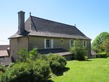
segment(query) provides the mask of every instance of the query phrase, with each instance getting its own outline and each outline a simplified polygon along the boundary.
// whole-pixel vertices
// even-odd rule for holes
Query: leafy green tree
[[[70,48],[70,52],[72,56],[72,59],[81,60],[85,60],[86,52],[85,46],[84,48],[80,40],[76,40],[74,46]]]
[[[107,54],[109,57],[109,38],[108,38],[104,40],[101,45],[102,48]]]
[[[18,57],[18,61],[25,62],[26,62],[26,61],[28,57],[28,53],[27,49],[23,48],[25,49],[21,49],[18,53],[17,51]]]
[[[28,50],[24,48],[25,49],[21,49],[17,54],[18,54],[18,62],[25,62],[33,60],[35,60],[38,56],[37,48],[35,48],[32,50],[28,51]]]
[[[95,39],[92,44],[92,49],[96,51],[97,52],[102,51],[101,45],[104,40],[109,37],[109,33],[107,32],[102,32],[102,33],[98,35]]]
[[[32,60],[36,60],[36,59],[38,56],[37,48],[32,49],[34,50],[29,51],[28,55],[29,53],[29,58]]]

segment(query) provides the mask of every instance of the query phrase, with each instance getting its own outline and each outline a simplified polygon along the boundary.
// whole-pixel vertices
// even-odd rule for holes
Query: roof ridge
[[[36,18],[47,21],[56,23],[68,26],[75,27],[77,26],[73,25],[72,25],[60,22],[47,19],[39,17],[34,16],[30,16]]]
[[[30,16],[30,22],[33,24],[35,31],[38,31],[35,25],[31,15]],[[32,27],[32,26],[31,25],[31,27]]]

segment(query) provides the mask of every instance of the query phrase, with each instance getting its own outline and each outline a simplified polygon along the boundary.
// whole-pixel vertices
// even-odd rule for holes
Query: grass
[[[65,66],[69,68],[69,70],[65,72],[64,73],[64,74],[60,76],[54,76],[50,79],[53,80],[55,82],[109,82],[109,58],[98,58],[96,59],[91,59],[88,61],[69,61],[67,62],[67,66]]]

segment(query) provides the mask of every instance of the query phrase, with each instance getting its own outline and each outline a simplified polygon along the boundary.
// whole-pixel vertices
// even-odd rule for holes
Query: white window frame
[[[46,39],[44,39],[44,49],[46,49]]]
[[[55,47],[54,46],[54,44],[52,43],[54,43],[52,38],[51,41],[51,48]]]
[[[75,40],[69,40],[69,47],[73,47],[74,46],[75,42]],[[73,46],[72,46],[71,42],[73,41]]]
[[[86,47],[87,47],[87,41],[85,40],[83,40],[83,46]]]
[[[53,39],[44,39],[44,49],[53,48],[54,46]],[[50,47],[47,47],[46,41],[49,40],[50,40]]]
[[[64,40],[62,39],[61,38],[60,43],[63,44]]]

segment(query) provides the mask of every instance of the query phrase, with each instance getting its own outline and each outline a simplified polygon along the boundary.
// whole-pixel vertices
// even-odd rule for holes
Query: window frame
[[[61,38],[60,43],[63,44],[64,40],[62,39]]]
[[[83,40],[83,47],[87,47],[87,41],[85,40]]]
[[[44,39],[44,49],[54,48],[53,47],[53,39]],[[49,43],[47,43],[48,40]],[[49,44],[49,45],[48,46],[48,44]]]
[[[73,47],[75,43],[75,40],[71,39],[70,41],[69,39],[69,47]]]

